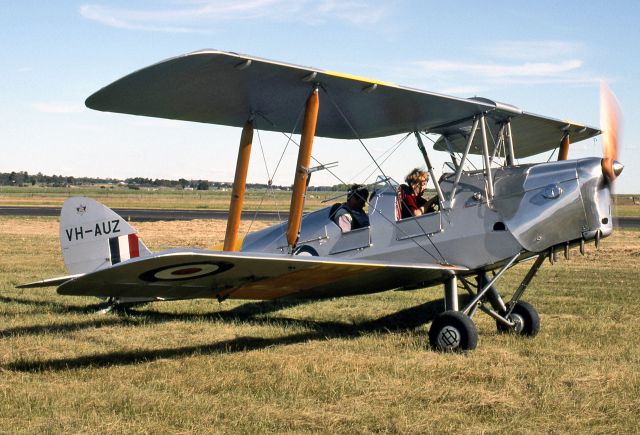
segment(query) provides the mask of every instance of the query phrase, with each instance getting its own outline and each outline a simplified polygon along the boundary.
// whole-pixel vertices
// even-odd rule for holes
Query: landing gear
[[[538,334],[540,327],[540,319],[537,311],[532,305],[524,301],[520,300],[514,306],[510,314],[506,312],[501,314],[508,320],[512,322],[514,326],[510,326],[506,324],[499,319],[496,320],[496,325],[499,332],[511,332],[520,335],[532,337]]]
[[[432,347],[437,350],[442,351],[468,351],[476,349],[478,338],[478,334],[475,325],[469,316],[459,311],[445,311],[439,315],[433,322],[429,332],[429,340]]]
[[[110,297],[106,299],[105,303],[101,305],[101,308],[96,312],[99,314],[117,313],[118,314],[126,314],[126,307],[124,304],[120,304],[117,298]]]
[[[434,319],[429,332],[430,343],[433,348],[440,351],[468,351],[476,348],[478,339],[478,333],[472,318],[478,310],[487,314],[495,320],[499,332],[512,332],[519,335],[532,337],[538,334],[540,327],[540,318],[534,307],[520,298],[547,256],[541,253],[512,296],[510,301],[505,303],[494,284],[516,261],[520,255],[516,255],[503,264],[499,271],[490,279],[485,272],[480,272],[476,277],[476,285],[472,284],[465,276],[452,276],[444,282],[444,299],[445,311]],[[471,300],[463,307],[459,309],[457,280],[459,279],[471,296]]]
[[[143,305],[147,303],[155,300],[155,298],[130,298],[108,297],[97,312],[99,314],[105,314],[112,313],[125,315],[128,314],[128,309],[136,306]]]

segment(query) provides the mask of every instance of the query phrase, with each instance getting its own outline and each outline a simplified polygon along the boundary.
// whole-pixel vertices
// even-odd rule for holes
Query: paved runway
[[[180,210],[158,209],[136,209],[114,208],[115,212],[127,220],[142,222],[143,221],[180,220],[207,219],[214,219],[227,220],[228,212],[224,210]],[[0,216],[60,216],[60,208],[56,207],[31,207],[9,206],[0,206]],[[264,211],[266,212],[248,212],[243,212],[242,219],[254,219],[254,215],[257,220],[268,220],[277,221],[286,219],[288,216],[288,212],[281,213]]]
[[[179,210],[157,209],[130,209],[116,208],[112,209],[121,216],[128,220],[141,222],[146,221],[175,220],[211,219],[227,220],[228,211],[221,210]],[[0,206],[0,216],[59,216],[60,212],[60,208],[54,207],[34,207]],[[279,221],[288,218],[288,212],[277,212],[259,212],[243,212],[242,219],[249,219],[266,220]],[[640,217],[621,217],[619,218],[614,218],[614,226],[621,228],[640,228]]]

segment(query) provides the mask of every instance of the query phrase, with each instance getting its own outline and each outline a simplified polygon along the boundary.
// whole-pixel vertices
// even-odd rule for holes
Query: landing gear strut
[[[99,314],[117,313],[118,314],[127,314],[129,308],[136,306],[143,305],[149,302],[153,301],[153,299],[147,298],[128,298],[108,297],[97,312]]]
[[[429,340],[432,347],[437,350],[442,351],[469,351],[476,348],[478,339],[478,334],[475,325],[470,317],[466,314],[458,310],[458,303],[457,280],[456,276],[452,276],[444,283],[445,293],[444,301],[445,303],[445,311],[437,316],[434,320],[429,331]]]
[[[496,324],[498,332],[511,332],[520,335],[532,337],[538,334],[540,327],[540,319],[538,313],[534,307],[527,302],[520,300],[513,307],[509,315],[508,312],[500,313],[507,319],[514,323],[512,327],[503,322],[496,320]]]
[[[538,334],[540,327],[540,318],[533,305],[521,300],[522,295],[544,261],[547,255],[540,254],[514,293],[509,302],[505,303],[494,286],[495,282],[501,277],[503,273],[515,263],[518,255],[511,258],[491,279],[483,272],[477,275],[477,285],[473,286],[465,277],[460,277],[463,286],[470,293],[472,300],[462,310],[458,310],[458,299],[457,276],[452,276],[444,283],[444,293],[445,311],[436,317],[431,326],[429,333],[430,344],[435,349],[441,351],[468,351],[476,348],[478,339],[478,333],[472,318],[478,309],[495,319],[498,331],[503,332],[512,332],[520,335],[532,337]]]

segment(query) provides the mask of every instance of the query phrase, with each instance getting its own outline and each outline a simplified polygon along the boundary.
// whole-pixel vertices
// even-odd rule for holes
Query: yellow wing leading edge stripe
[[[564,119],[562,119],[562,122],[566,122],[566,123],[576,127],[580,127],[582,128],[586,127],[585,125],[572,121]]]
[[[333,71],[323,71],[323,73],[335,77],[348,79],[358,81],[370,84],[374,84],[381,85],[398,88],[401,86],[393,83],[377,80],[367,78],[349,74],[341,73]]]

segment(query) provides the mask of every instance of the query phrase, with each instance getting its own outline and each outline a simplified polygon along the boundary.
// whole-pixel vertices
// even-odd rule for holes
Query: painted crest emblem
[[[86,211],[86,205],[82,205],[82,204],[77,207],[76,206],[76,210],[78,215],[83,215]]]

